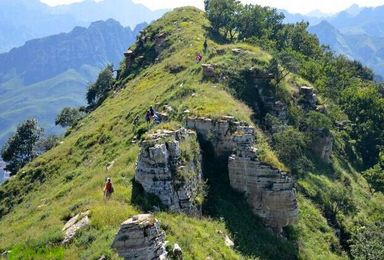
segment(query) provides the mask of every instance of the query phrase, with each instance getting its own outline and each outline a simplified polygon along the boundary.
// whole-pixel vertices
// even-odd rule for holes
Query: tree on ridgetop
[[[22,123],[18,126],[15,134],[8,139],[7,143],[3,147],[1,155],[4,161],[8,163],[6,167],[6,170],[10,171],[12,175],[16,174],[19,169],[20,169],[38,155],[36,149],[36,145],[40,138],[43,131],[43,129],[39,127],[36,119],[29,119]]]
[[[80,109],[65,107],[57,116],[55,122],[56,125],[59,125],[63,127],[70,127],[72,126],[80,120],[84,115],[85,114],[78,110]]]
[[[223,35],[227,38],[233,39],[235,35],[235,31],[237,24],[238,20],[238,16],[241,10],[242,6],[240,2],[235,0],[205,0],[205,9],[207,16],[211,23],[212,29],[216,32],[220,32],[220,30],[223,30]]]
[[[96,82],[95,83],[90,85],[88,88],[86,96],[88,103],[91,106],[96,106],[100,104],[107,96],[109,90],[110,91],[115,81],[115,80],[113,76],[113,65],[107,65],[106,68],[101,71]]]

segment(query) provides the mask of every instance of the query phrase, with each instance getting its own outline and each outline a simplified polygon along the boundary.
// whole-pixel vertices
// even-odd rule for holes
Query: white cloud
[[[265,6],[270,6],[283,9],[289,10],[290,12],[307,13],[314,10],[319,10],[323,12],[330,13],[334,13],[342,10],[347,8],[355,3],[362,6],[375,6],[384,5],[384,0],[322,0],[318,1],[302,0],[240,0],[244,3],[248,3],[259,4]],[[155,9],[170,8],[184,6],[189,5],[196,6],[203,9],[203,0],[133,0],[134,2],[143,4],[151,9]],[[53,5],[64,4],[81,1],[82,0],[40,0],[43,2]]]

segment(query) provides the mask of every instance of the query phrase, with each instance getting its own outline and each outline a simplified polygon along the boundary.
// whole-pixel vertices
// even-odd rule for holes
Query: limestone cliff
[[[263,218],[265,224],[271,227],[277,232],[281,232],[282,227],[295,223],[298,215],[298,211],[293,179],[286,173],[274,168],[259,161],[257,155],[257,150],[254,145],[255,139],[255,129],[247,124],[235,121],[232,117],[228,117],[217,121],[206,118],[187,118],[187,125],[188,127],[196,130],[199,135],[206,141],[211,143],[217,156],[229,156],[228,161],[228,170],[231,187],[236,190],[244,193],[254,213]]]
[[[136,182],[142,185],[145,192],[155,195],[159,198],[163,205],[173,211],[180,211],[188,213],[197,213],[198,209],[196,202],[202,182],[201,164],[198,144],[196,142],[196,134],[192,131],[182,128],[176,131],[161,130],[151,135],[143,142],[140,154],[137,162],[135,178]]]

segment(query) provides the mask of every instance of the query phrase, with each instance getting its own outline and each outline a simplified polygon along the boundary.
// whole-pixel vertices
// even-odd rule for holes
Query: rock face
[[[167,254],[165,248],[165,244],[164,240],[165,236],[165,232],[160,227],[160,222],[150,214],[141,214],[143,215],[138,215],[131,218],[121,224],[120,229],[113,242],[111,247],[117,252],[119,256],[127,260],[135,259],[138,260],[167,259]]]
[[[333,149],[333,137],[328,134],[321,132],[323,131],[319,131],[315,133],[315,136],[312,142],[312,150],[316,156],[317,156],[326,163],[331,163],[331,157]]]
[[[281,232],[282,227],[295,223],[297,218],[298,212],[295,192],[293,187],[294,183],[291,177],[287,174],[262,163],[249,157],[243,157],[236,155],[232,155],[229,159],[229,177],[231,185],[234,189],[240,192],[244,192],[250,205],[251,205],[253,212],[263,218],[265,224],[271,227],[277,232]]]
[[[216,77],[215,69],[214,65],[210,64],[202,64],[203,72],[203,74],[205,77],[212,78]]]
[[[157,54],[160,54],[167,46],[167,41],[166,43],[167,35],[165,33],[161,33],[155,36],[155,50]]]
[[[233,188],[240,192],[244,192],[251,207],[254,213],[262,217],[266,225],[270,226],[277,232],[281,232],[282,227],[295,223],[298,215],[298,211],[293,179],[286,173],[260,162],[257,156],[257,150],[254,146],[255,138],[255,129],[247,124],[235,121],[232,117],[227,117],[220,120],[213,120],[206,118],[187,118],[187,127],[196,130],[199,135],[206,141],[210,142],[214,148],[215,156],[229,156],[228,163],[228,168],[230,183]]]
[[[75,216],[68,221],[63,228],[63,232],[65,233],[64,238],[64,239],[61,244],[65,244],[69,243],[80,229],[85,227],[89,225],[90,223],[89,217],[90,211],[85,211],[87,212],[80,213]]]
[[[129,69],[131,66],[134,60],[134,53],[133,51],[129,49],[129,51],[128,49],[125,53],[124,51],[125,61],[126,69]]]
[[[302,108],[312,110],[316,109],[317,97],[315,93],[314,94],[314,89],[311,87],[304,86],[300,87],[300,93],[299,91],[300,97],[299,103],[301,104]]]
[[[199,212],[195,202],[202,180],[200,152],[196,139],[195,132],[182,128],[176,131],[161,130],[150,136],[147,140],[143,142],[136,168],[135,180],[142,185],[145,192],[155,195],[159,198],[163,205],[173,211],[180,211],[191,214]],[[182,146],[190,147],[194,147],[197,151],[183,151]],[[189,154],[189,158],[183,158],[185,152]]]

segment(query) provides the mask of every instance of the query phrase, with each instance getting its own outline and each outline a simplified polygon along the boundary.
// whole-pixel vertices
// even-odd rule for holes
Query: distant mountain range
[[[38,0],[0,0],[0,53],[8,51],[12,48],[23,45],[28,40],[39,38],[72,30],[76,26],[89,26],[90,23],[99,20],[104,20],[112,18],[118,21],[124,26],[128,26],[132,27],[143,22],[150,22],[163,14],[166,10],[152,11],[142,5],[137,4],[130,0],[105,0],[101,1],[87,0],[83,2],[67,5],[52,7],[42,3]]]
[[[374,8],[359,7],[358,5],[352,5],[351,7],[333,16],[316,16],[293,14],[283,11],[286,17],[285,21],[289,23],[303,21],[307,21],[311,24],[309,31],[317,35],[322,44],[329,45],[336,53],[345,55],[352,59],[355,59],[372,68],[379,78],[384,79],[384,5]]]
[[[15,48],[4,54],[0,54],[0,147],[4,143],[19,122],[32,117],[37,117],[47,132],[54,133],[62,130],[54,127],[54,118],[63,107],[85,105],[85,99],[86,85],[95,79],[101,68],[110,63],[117,64],[121,61],[122,54],[135,40],[138,33],[146,24],[141,24],[133,30],[124,27],[114,20],[110,19],[106,21],[93,22],[88,28],[76,27],[69,33],[64,33],[44,38],[28,41],[23,47]]]

